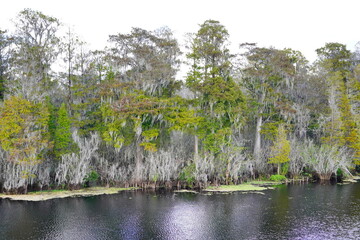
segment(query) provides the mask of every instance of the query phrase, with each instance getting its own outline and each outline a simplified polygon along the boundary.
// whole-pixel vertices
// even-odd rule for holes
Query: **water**
[[[246,194],[240,193],[207,195],[187,193],[160,193],[126,192],[114,195],[79,198],[58,199],[41,202],[19,202],[7,200],[0,200],[0,239],[176,239],[360,239],[360,183],[345,185],[325,185],[311,184],[282,186],[272,190],[268,190],[261,194]]]

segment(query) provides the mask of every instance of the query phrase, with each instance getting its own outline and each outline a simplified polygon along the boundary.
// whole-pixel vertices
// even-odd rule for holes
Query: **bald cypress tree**
[[[65,104],[63,103],[58,111],[58,113],[56,127],[54,134],[54,153],[57,158],[59,158],[64,154],[72,152],[74,149],[74,143],[72,139],[71,126],[71,122],[67,112]]]

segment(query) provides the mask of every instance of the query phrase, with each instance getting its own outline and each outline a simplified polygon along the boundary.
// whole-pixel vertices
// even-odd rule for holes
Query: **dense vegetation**
[[[329,43],[316,50],[319,58],[311,65],[299,51],[258,46],[251,43],[241,44],[237,55],[228,49],[229,32],[218,21],[208,20],[201,24],[197,32],[188,35],[186,53],[182,52],[170,29],[164,28],[150,31],[134,27],[130,33],[110,34],[108,46],[104,50],[90,51],[70,27],[64,36],[60,36],[61,23],[58,19],[30,9],[26,9],[19,13],[15,21],[16,31],[11,33],[0,29],[0,190],[26,192],[28,188],[75,188],[95,183],[106,185],[151,186],[178,184],[182,186],[202,186],[221,183],[230,184],[261,176],[268,177],[273,174],[295,178],[311,174],[322,179],[329,179],[335,174],[352,174],[360,162],[360,51],[351,52],[341,43]],[[181,56],[185,58],[189,69],[184,79],[177,79],[178,70],[182,65]]]

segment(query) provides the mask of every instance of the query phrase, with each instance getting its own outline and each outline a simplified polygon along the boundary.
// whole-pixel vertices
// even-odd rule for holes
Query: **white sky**
[[[110,0],[96,1],[92,0],[5,0],[1,3],[0,28],[12,30],[12,24],[10,20],[15,18],[18,12],[25,8],[29,8],[41,11],[45,14],[58,18],[63,23],[74,27],[74,29],[84,40],[90,44],[91,49],[102,49],[106,44],[109,34],[128,33],[133,26],[151,30],[164,26],[170,27],[179,41],[183,42],[185,33],[198,31],[198,25],[209,19],[217,20],[228,29],[232,45],[231,49],[237,50],[239,44],[245,42],[257,42],[260,46],[282,48],[288,47],[300,51],[312,62],[316,57],[315,49],[322,47],[327,42],[339,42],[347,45],[350,50],[354,50],[354,46],[360,39],[360,1],[356,0],[234,0]]]

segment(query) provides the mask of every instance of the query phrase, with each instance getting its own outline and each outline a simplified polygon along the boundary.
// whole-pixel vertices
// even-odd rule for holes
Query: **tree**
[[[0,29],[0,101],[3,101],[5,96],[5,92],[6,88],[5,87],[6,81],[9,76],[9,67],[11,55],[10,52],[10,45],[12,44],[13,40],[10,36],[7,35],[7,31],[4,31]]]
[[[63,102],[62,104],[58,111],[56,124],[56,128],[54,134],[54,152],[56,157],[59,158],[63,155],[74,151],[74,144],[72,139],[71,124],[66,108],[66,106]]]
[[[319,57],[319,65],[324,72],[328,88],[328,93],[330,113],[329,120],[325,127],[325,135],[323,139],[324,142],[331,145],[341,147],[345,146],[352,150],[354,157],[354,163],[360,165],[359,155],[360,157],[360,130],[352,109],[353,108],[350,99],[353,97],[349,94],[355,91],[354,86],[356,88],[355,80],[352,76],[351,67],[351,59],[352,55],[350,51],[346,49],[345,45],[338,43],[327,43],[325,46],[316,50]]]
[[[138,28],[133,28],[130,34],[126,34],[110,35],[110,41],[113,45],[109,54],[112,61],[112,66],[117,78],[122,82],[134,82],[136,89],[144,91],[147,94],[153,96],[171,95],[176,85],[175,76],[178,69],[179,62],[178,58],[180,51],[177,41],[174,39],[172,31],[168,28],[163,28],[153,31],[149,31]]]
[[[316,50],[317,55],[318,53],[319,60],[322,67],[331,72],[337,72],[337,71],[341,72],[344,82],[348,77],[347,73],[348,74],[350,69],[351,63],[350,61],[351,53],[348,49],[347,51],[345,44],[335,43],[326,43],[324,47],[317,49]]]
[[[218,157],[226,163],[229,159],[225,156],[221,156],[224,148],[231,146],[233,130],[238,130],[244,119],[243,114],[245,106],[245,100],[239,85],[234,80],[232,74],[232,62],[233,57],[228,48],[228,42],[229,34],[225,27],[215,20],[208,20],[201,24],[197,33],[190,35],[189,46],[188,44],[189,52],[187,55],[191,68],[187,75],[186,82],[187,87],[194,92],[195,97],[192,106],[196,111],[196,115],[206,120],[200,123],[196,126],[195,137],[194,155],[195,164],[197,164],[199,140],[202,137],[203,151]],[[224,174],[219,170],[219,176]],[[227,168],[226,172],[229,172]]]
[[[45,158],[45,154],[50,146],[50,143],[48,133],[48,120],[49,116],[47,108],[41,103],[36,104],[19,97],[13,96],[4,101],[4,105],[0,107],[0,145],[2,149],[8,152],[6,160],[22,166],[23,171],[17,175],[19,175],[26,180],[23,186],[26,190],[28,181],[35,178],[33,166],[40,164]]]
[[[103,80],[100,84],[100,94],[101,110],[103,122],[101,129],[103,138],[107,143],[111,143],[115,148],[119,150],[124,146],[133,145],[134,163],[133,181],[135,185],[140,183],[144,178],[143,174],[144,156],[147,152],[153,152],[157,151],[159,144],[158,140],[161,134],[167,135],[164,117],[166,113],[164,110],[170,102],[168,98],[172,96],[178,84],[175,80],[175,76],[179,62],[177,59],[180,53],[177,41],[173,38],[171,30],[167,28],[163,28],[155,31],[148,31],[138,28],[133,28],[130,34],[126,34],[110,35],[110,41],[113,45],[105,58],[110,62],[105,68],[98,60],[94,62],[98,73],[102,73],[103,68],[107,71]]]
[[[61,23],[55,18],[47,16],[40,12],[29,9],[26,9],[20,12],[15,23],[16,28],[16,32],[14,36],[16,46],[14,52],[12,63],[12,81],[7,83],[12,94],[21,95],[26,99],[39,101],[43,100],[52,84],[50,80],[50,72],[52,63],[54,62],[59,52],[59,39],[56,34]]]
[[[274,144],[271,148],[270,158],[269,159],[268,163],[273,163],[278,165],[277,170],[278,175],[280,174],[281,166],[282,163],[285,163],[289,161],[290,152],[291,150],[290,143],[287,139],[285,128],[283,124],[279,124],[278,131],[275,139]]]
[[[261,130],[263,126],[263,120],[268,119],[279,113],[276,109],[278,103],[282,100],[283,96],[280,89],[285,86],[289,86],[295,72],[294,60],[287,50],[279,50],[272,48],[260,48],[253,45],[243,45],[249,49],[245,54],[247,65],[243,70],[243,79],[250,105],[250,109],[253,109],[253,114],[255,118],[256,124],[254,144],[254,155],[255,159],[259,159],[262,147],[261,140]]]
[[[67,66],[66,79],[64,83],[67,89],[67,103],[70,109],[70,114],[71,112],[73,100],[72,97],[72,89],[74,82],[75,78],[76,78],[74,69],[75,67],[76,54],[79,46],[80,44],[79,38],[72,31],[70,27],[64,38],[64,43],[62,43],[63,53],[64,51],[65,55],[63,59]]]

